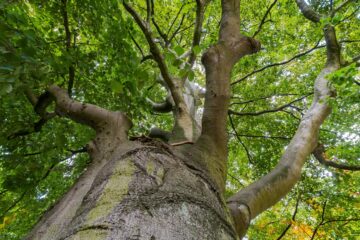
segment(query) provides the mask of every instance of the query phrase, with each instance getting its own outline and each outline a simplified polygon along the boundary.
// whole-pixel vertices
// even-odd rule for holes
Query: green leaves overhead
[[[71,36],[71,46],[67,49],[63,16],[60,10],[60,0],[0,1],[0,239],[21,239],[48,207],[55,203],[74,182],[87,166],[89,159],[81,150],[95,134],[89,129],[58,116],[49,120],[37,131],[38,123],[43,120],[34,112],[34,108],[25,92],[30,89],[35,96],[40,96],[50,84],[58,84],[64,88],[68,87],[70,66],[74,67],[75,73],[72,97],[77,100],[98,105],[107,109],[124,111],[135,123],[130,136],[147,135],[151,127],[156,126],[169,131],[173,125],[171,114],[154,114],[146,100],[148,98],[156,102],[163,102],[168,95],[157,65],[153,60],[145,37],[117,0],[103,1],[81,0],[67,1],[67,11]],[[322,25],[331,24],[335,26],[345,62],[351,62],[360,53],[358,5],[353,1],[332,16],[327,14],[344,1],[307,1],[313,8],[324,16],[319,24],[310,23],[301,14],[293,0],[282,0],[275,3],[255,38],[261,42],[262,50],[257,54],[245,57],[236,65],[232,73],[232,82],[243,79],[232,86],[231,109],[241,113],[256,113],[285,106],[279,110],[254,116],[231,116],[232,124],[228,123],[229,143],[229,152],[227,194],[233,193],[264,175],[275,166],[297,128],[299,121],[311,104],[314,80],[326,61]],[[291,222],[291,227],[284,239],[300,239],[309,238],[321,218],[322,208],[327,201],[326,220],[359,218],[359,198],[360,174],[352,172],[323,167],[312,156],[304,170],[301,181],[293,192],[270,211],[258,217],[249,231],[248,239],[276,239]],[[154,16],[151,24],[153,36],[163,56],[172,77],[191,80],[193,84],[205,87],[204,69],[201,64],[201,55],[206,49],[217,41],[221,10],[220,1],[210,1],[206,9],[200,44],[192,47],[195,17],[195,1],[155,1]],[[319,133],[319,139],[325,146],[328,159],[342,164],[359,165],[360,128],[357,119],[360,119],[360,99],[358,66],[354,63],[341,69],[328,77],[338,97],[332,102],[333,112]],[[241,1],[241,33],[250,37],[257,31],[267,9],[274,1]],[[318,232],[318,239],[349,239],[360,231],[358,222],[334,222],[323,225]],[[142,17],[146,20],[146,1],[130,1]],[[193,67],[187,62],[191,52],[197,56]],[[299,209],[294,221],[292,215],[299,196]],[[51,113],[55,110],[52,104],[47,110]],[[160,31],[156,29],[154,22],[159,26]],[[274,221],[280,223],[275,228]]]

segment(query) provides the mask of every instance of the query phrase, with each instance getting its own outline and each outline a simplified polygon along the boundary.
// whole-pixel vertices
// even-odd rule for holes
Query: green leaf
[[[180,56],[186,51],[180,46],[178,45],[174,47],[174,50],[178,56]]]
[[[193,51],[197,56],[201,51],[202,50],[200,46],[198,45],[196,46],[194,46]]]
[[[114,81],[111,81],[111,88],[114,92],[118,93],[122,93],[123,91],[123,84],[120,82],[116,80],[112,80]]]

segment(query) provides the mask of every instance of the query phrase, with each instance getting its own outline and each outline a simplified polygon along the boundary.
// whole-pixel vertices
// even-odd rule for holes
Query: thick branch
[[[307,158],[313,151],[317,144],[319,128],[325,119],[330,113],[331,109],[326,100],[334,94],[329,88],[326,76],[339,68],[340,64],[340,54],[336,40],[334,28],[326,26],[324,32],[327,48],[327,63],[324,69],[320,73],[314,83],[314,97],[312,105],[301,121],[297,131],[274,170],[228,199],[228,204],[234,219],[239,235],[245,234],[248,225],[244,225],[244,223],[249,224],[250,220],[254,218],[259,214],[276,203],[291,190],[300,178],[301,174],[301,169]]]
[[[171,102],[169,97],[167,97],[165,101],[161,103],[157,103],[149,99],[146,100],[151,104],[153,112],[154,111],[160,113],[167,113],[172,111],[173,110],[173,106],[172,102]]]
[[[226,146],[227,140],[226,129],[226,125],[228,110],[230,95],[230,75],[233,65],[243,56],[257,52],[260,48],[260,44],[255,40],[244,36],[240,34],[240,19],[239,15],[240,3],[236,0],[230,0],[228,1],[222,0],[222,16],[219,37],[219,42],[215,45],[209,48],[207,52],[203,55],[202,59],[206,72],[206,89],[204,111],[202,122],[202,139],[206,139],[216,145],[218,150],[226,154]]]
[[[131,126],[131,122],[123,113],[119,112],[113,112],[91,104],[87,104],[72,100],[64,90],[57,86],[53,85],[47,90],[56,98],[56,104],[57,112],[61,115],[63,115],[75,121],[89,126],[93,128],[98,132],[102,131],[109,126],[110,126],[117,130],[114,134],[118,135],[118,137],[125,139],[127,136],[127,132]]]

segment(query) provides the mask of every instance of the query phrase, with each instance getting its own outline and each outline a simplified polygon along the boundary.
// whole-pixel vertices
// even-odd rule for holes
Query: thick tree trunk
[[[147,139],[139,139],[139,140],[122,144],[110,155],[106,164],[101,164],[102,160],[94,159],[93,164],[101,168],[95,176],[91,172],[95,170],[90,166],[79,181],[59,203],[48,212],[28,236],[27,239],[73,239],[142,239],[146,240],[197,239],[237,239],[230,215],[228,213],[225,202],[215,189],[211,180],[200,170],[188,165],[172,147]],[[91,182],[91,187],[77,191],[80,189]]]

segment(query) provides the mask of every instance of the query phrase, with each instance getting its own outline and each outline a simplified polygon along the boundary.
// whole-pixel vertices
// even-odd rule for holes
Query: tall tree
[[[340,208],[335,202],[335,194],[314,190],[316,185],[309,180],[317,174],[308,166],[303,177],[302,170],[307,160],[335,168],[335,173],[319,169],[319,178],[331,178],[347,176],[346,196],[356,198],[358,191],[353,189],[360,180],[358,175],[345,172],[359,170],[358,159],[359,126],[350,119],[359,115],[359,80],[356,76],[359,46],[355,24],[359,22],[357,1],[272,1],[266,2],[230,0],[215,2],[205,0],[187,1],[111,1],[107,2],[56,0],[44,2],[34,1],[5,2],[1,4],[1,64],[3,124],[3,136],[1,140],[1,195],[4,236],[16,238],[26,234],[25,239],[241,239],[246,235],[252,220],[290,193],[296,201],[289,223],[277,233],[280,240],[294,224],[302,203],[317,209],[319,218],[307,235],[312,239],[322,235],[321,227],[331,223],[345,222],[351,224],[360,220],[359,214]],[[22,222],[19,216],[27,215],[25,203],[38,208],[27,219],[26,226],[14,236],[5,233]],[[322,128],[333,108],[332,121]],[[34,222],[49,205],[51,205],[34,226]],[[328,212],[329,205],[339,212]],[[295,192],[290,192],[302,178]],[[262,235],[249,231],[256,238]],[[321,203],[314,199],[321,195]],[[345,111],[349,116],[342,120]],[[346,211],[345,218],[339,213]]]

